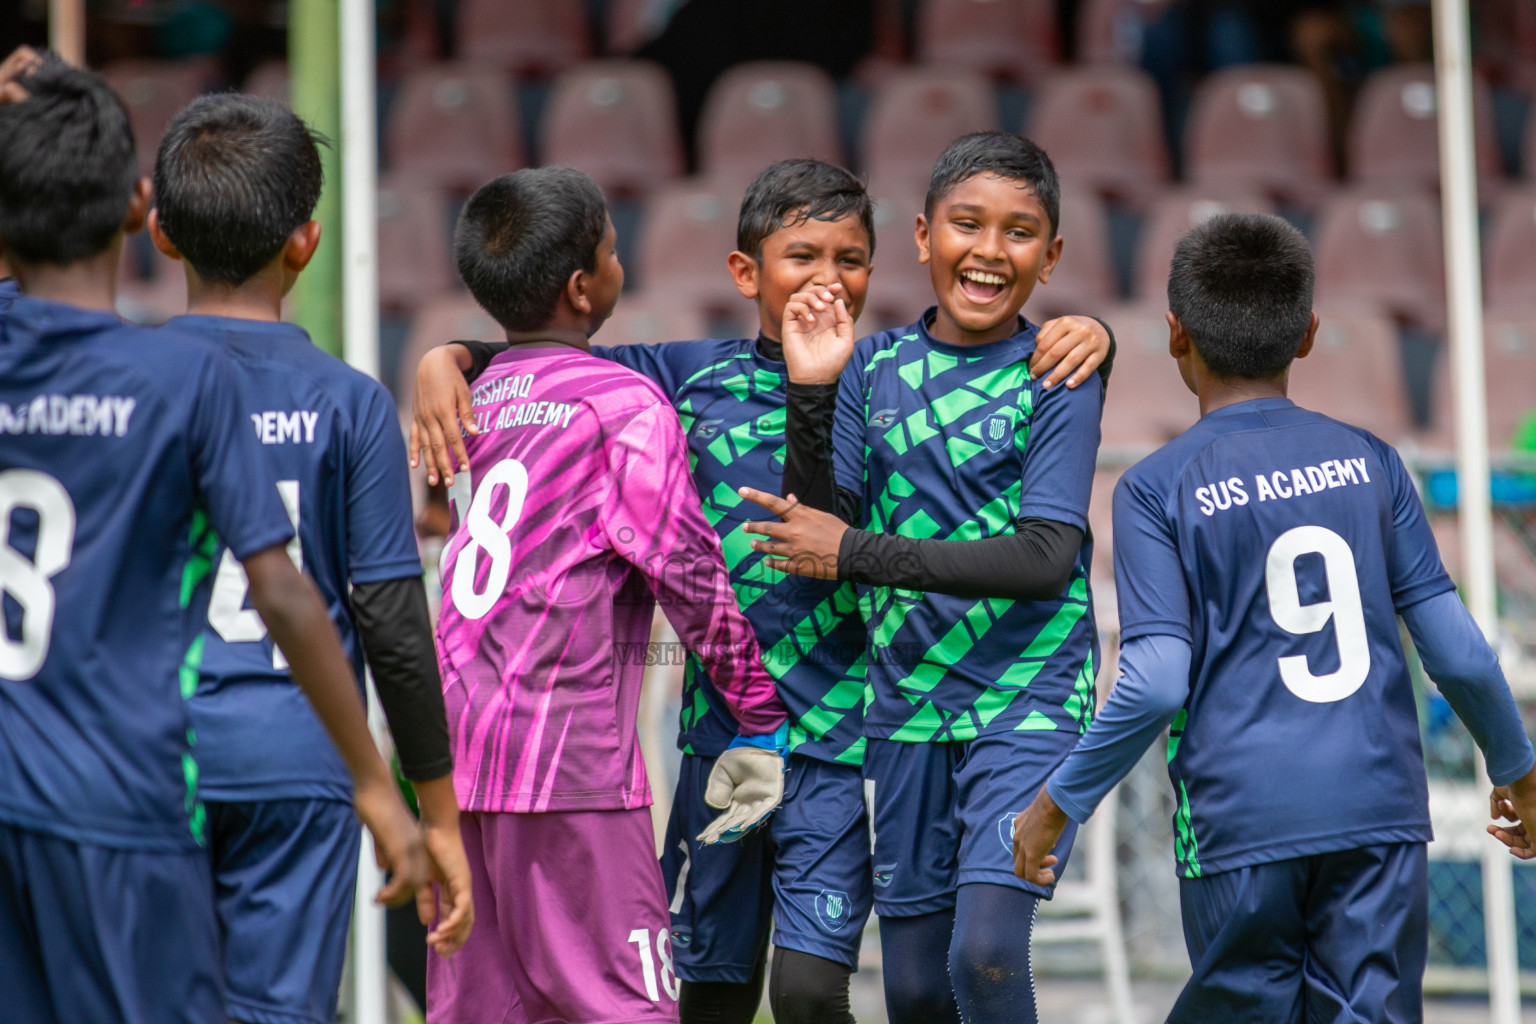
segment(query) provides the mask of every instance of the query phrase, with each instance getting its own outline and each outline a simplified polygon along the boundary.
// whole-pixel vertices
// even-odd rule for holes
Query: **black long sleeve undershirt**
[[[448,775],[453,766],[441,685],[433,642],[425,590],[419,576],[354,585],[351,596],[353,615],[381,704],[385,712],[404,776],[415,783]]]

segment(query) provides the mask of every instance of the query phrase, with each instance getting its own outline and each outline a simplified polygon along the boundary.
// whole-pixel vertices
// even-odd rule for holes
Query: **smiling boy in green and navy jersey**
[[[675,404],[688,437],[694,476],[707,515],[719,533],[738,602],[751,622],[791,717],[792,755],[784,802],[766,827],[730,845],[709,845],[693,838],[717,814],[703,803],[704,781],[736,731],[707,675],[690,659],[686,667],[679,747],[685,752],[663,856],[664,875],[673,896],[674,956],[682,986],[682,1021],[751,1021],[760,1002],[764,956],[772,920],[775,951],[770,1000],[779,1023],[849,1021],[848,982],[871,901],[868,827],[863,795],[864,628],[851,584],[783,576],[766,569],[739,528],[747,519],[738,490],[743,485],[776,488],[784,466],[786,369],[779,333],[789,296],[812,284],[838,285],[855,317],[863,304],[874,245],[871,203],[861,184],[843,169],[815,160],[789,160],[762,171],[744,196],[730,269],[741,293],[759,305],[761,332],[757,338],[695,341],[592,349],[654,379]],[[456,355],[473,377],[501,346],[477,344],[428,354],[418,372],[415,425],[432,438],[434,450],[458,439],[452,396],[460,389],[460,411],[470,404]],[[1094,321],[1067,317],[1051,326],[1051,344],[1036,366],[1043,372],[1066,352],[1058,377],[1104,354],[1110,341]],[[451,465],[441,457],[436,464],[447,478]]]
[[[1002,133],[977,133],[953,142],[936,164],[916,238],[939,300],[917,323],[853,342],[852,321],[836,288],[796,295],[786,307],[784,338],[790,374],[785,494],[805,503],[754,494],[785,521],[753,524],[749,531],[775,538],[754,543],[786,570],[861,582],[870,631],[865,776],[873,783],[875,906],[880,917],[888,1012],[893,1023],[942,1020],[1034,1020],[1028,944],[1037,899],[1052,892],[1012,876],[1011,821],[1087,726],[1093,712],[1097,643],[1087,583],[1090,546],[1086,516],[1098,445],[1102,382],[1092,375],[1076,390],[1049,387],[1030,372],[1038,330],[1018,315],[1036,284],[1046,282],[1063,249],[1057,229],[1059,189],[1048,157],[1028,140]],[[1072,835],[1056,851],[1065,861]]]

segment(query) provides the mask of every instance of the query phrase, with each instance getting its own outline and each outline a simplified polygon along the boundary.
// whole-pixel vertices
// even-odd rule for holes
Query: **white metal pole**
[[[376,253],[376,162],[374,0],[342,0],[338,5],[340,52],[341,129],[339,143],[341,156],[343,343],[346,362],[369,375],[378,378],[378,291]],[[383,878],[375,863],[371,837],[365,835],[359,864],[357,893],[353,921],[353,1020],[361,1024],[386,1024],[388,973],[384,910],[371,901]],[[376,736],[381,732],[379,709],[370,687],[370,716]]]
[[[49,0],[49,47],[70,64],[83,67],[85,59],[85,23],[84,0]]]
[[[1468,9],[1466,0],[1433,0],[1442,203],[1450,337],[1455,403],[1456,448],[1464,591],[1470,611],[1491,642],[1496,642],[1497,621],[1489,476],[1488,436],[1483,349],[1484,343]],[[1518,1024],[1521,1015],[1512,876],[1509,857],[1503,847],[1490,841],[1483,846],[1482,873],[1491,1024]],[[1481,784],[1488,782],[1480,759],[1478,773]]]

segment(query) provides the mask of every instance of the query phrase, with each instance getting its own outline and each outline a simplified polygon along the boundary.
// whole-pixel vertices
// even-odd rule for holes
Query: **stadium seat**
[[[479,340],[490,341],[505,340],[505,331],[466,293],[439,299],[422,308],[415,317],[400,360],[395,392],[402,416],[409,422],[416,369],[422,357],[431,349],[454,340]]]
[[[386,132],[387,161],[391,171],[430,179],[443,186],[469,191],[491,178],[523,166],[513,81],[502,72],[470,65],[443,64],[412,72],[402,79]]]
[[[1485,267],[1485,293],[1489,306],[1502,310],[1523,309],[1528,311],[1536,310],[1536,185],[1507,193],[1498,204],[1487,240]]]
[[[750,302],[739,295],[726,268],[726,255],[735,249],[738,194],[723,191],[704,183],[684,182],[660,190],[648,201],[638,252],[639,283],[648,293],[673,295],[678,303],[694,305],[709,315],[734,315]]]
[[[540,155],[542,164],[574,166],[592,176],[607,191],[624,195],[644,195],[684,170],[673,93],[665,70],[647,61],[609,60],[584,63],[562,74],[555,83],[542,121]]]
[[[874,220],[877,243],[865,309],[857,327],[859,335],[910,324],[934,301],[928,266],[918,262],[914,236],[915,218],[923,211],[924,193],[875,194]]]
[[[1536,314],[1527,312],[1523,315],[1490,313],[1485,322],[1484,354],[1489,446],[1492,451],[1508,451],[1516,429],[1527,415],[1536,410]],[[1437,451],[1449,451],[1455,446],[1453,377],[1447,348],[1436,368],[1432,397],[1432,429],[1422,438],[1425,448]]]
[[[1060,209],[1060,226],[1064,240],[1062,257],[1046,286],[1037,285],[1026,310],[1026,317],[1037,323],[1058,316],[1070,314],[1095,314],[1105,305],[1116,300],[1117,291],[1110,252],[1108,220],[1102,201],[1093,192],[1070,185],[1064,186]]]
[[[1313,73],[1294,66],[1257,64],[1230,68],[1217,72],[1201,82],[1193,102],[1186,133],[1186,173],[1195,187],[1238,188],[1311,207],[1321,199],[1334,173],[1329,147],[1327,110],[1321,86]]]
[[[1037,81],[1058,61],[1060,49],[1054,0],[928,0],[919,7],[916,36],[918,59],[932,66],[968,70],[998,78],[1020,81]]]
[[[173,116],[194,99],[213,81],[217,69],[209,60],[197,58],[178,61],[144,60],[127,60],[115,62],[102,70],[102,76],[122,100],[128,112],[141,164],[145,174],[151,173],[160,141]]]
[[[377,199],[377,247],[379,266],[379,300],[386,308],[412,310],[453,291],[457,283],[451,252],[451,229],[447,214],[446,196],[428,180],[391,176],[380,181]]]
[[[872,188],[895,194],[925,193],[934,161],[955,138],[968,132],[998,128],[997,113],[992,86],[978,74],[918,68],[894,73],[873,98],[864,129],[863,164]]]
[[[506,0],[459,0],[457,17],[457,54],[462,59],[493,64],[516,74],[546,74],[558,72],[588,56],[588,42],[584,0],[546,0],[510,2]]]
[[[1136,458],[1178,436],[1199,418],[1198,400],[1184,385],[1176,363],[1168,353],[1168,328],[1165,317],[1166,304],[1113,307],[1100,314],[1115,331],[1117,343],[1116,359],[1101,422],[1101,457],[1124,460]]]
[[[650,293],[637,291],[624,294],[613,313],[592,339],[595,344],[608,345],[653,344],[669,341],[698,339],[708,335],[707,318],[697,309],[679,302],[671,293]]]
[[[1373,303],[1396,317],[1436,331],[1444,325],[1444,278],[1439,206],[1426,194],[1412,191],[1354,189],[1337,194],[1323,207],[1313,239],[1316,267],[1316,294],[1319,302]]]
[[[699,164],[703,173],[744,186],[769,163],[793,157],[810,157],[839,163],[843,162],[838,139],[835,84],[827,73],[814,65],[794,62],[752,62],[728,70],[712,86],[704,104],[699,127]]]
[[[1532,103],[1524,128],[1524,140],[1521,156],[1521,170],[1525,181],[1536,184],[1536,103]]]
[[[653,38],[665,27],[669,14],[669,2],[655,0],[609,0],[605,31],[605,49],[608,54],[618,56],[631,54]]]
[[[1439,175],[1436,90],[1432,66],[1425,64],[1385,68],[1373,74],[1365,83],[1356,102],[1348,142],[1349,173],[1352,179],[1363,184],[1438,187]],[[1501,178],[1490,91],[1485,82],[1474,77],[1474,145],[1481,186],[1492,189]]]
[[[1189,190],[1174,191],[1156,201],[1145,219],[1137,249],[1135,292],[1139,299],[1153,305],[1165,303],[1168,274],[1175,247],[1185,232],[1212,216],[1224,213],[1274,213],[1271,202],[1254,195],[1211,193]]]
[[[289,76],[286,61],[272,60],[258,65],[246,78],[242,86],[242,91],[250,95],[272,99],[285,104],[290,103]]]
[[[1145,73],[1130,67],[1091,66],[1061,71],[1043,82],[1032,105],[1026,134],[1048,152],[1062,180],[1112,199],[1123,200],[1139,206],[1167,186],[1170,171],[1156,86]]]
[[[1140,63],[1145,27],[1171,7],[1172,0],[1084,0],[1079,9],[1077,24],[1077,60],[1081,63],[1110,63],[1134,66]]]
[[[1396,325],[1371,306],[1322,306],[1316,310],[1320,323],[1311,354],[1292,365],[1289,381],[1289,396],[1299,405],[1368,430],[1393,444],[1407,437],[1412,429],[1411,413],[1405,384]]]

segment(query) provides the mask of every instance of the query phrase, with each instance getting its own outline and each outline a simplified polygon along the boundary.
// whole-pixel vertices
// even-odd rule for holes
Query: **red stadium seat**
[[[925,193],[934,161],[953,140],[968,132],[998,128],[995,99],[989,82],[974,73],[929,69],[909,69],[892,75],[873,99],[864,130],[863,164],[873,187],[895,194]]]
[[[242,91],[250,95],[272,99],[285,104],[290,104],[289,75],[286,62],[277,60],[263,62],[251,71],[242,86]]]
[[[496,341],[505,340],[505,332],[467,293],[436,300],[419,311],[414,319],[399,366],[395,391],[402,415],[408,420],[414,387],[416,369],[423,355],[433,348],[454,340],[475,340]]]
[[[102,76],[120,97],[127,109],[144,174],[151,174],[160,141],[173,116],[204,91],[216,74],[216,67],[205,58],[180,61],[128,60],[116,62],[103,69]]]
[[[1048,152],[1063,182],[1139,205],[1166,186],[1170,172],[1156,87],[1147,74],[1132,68],[1091,66],[1059,72],[1043,82],[1031,110],[1027,134]]]
[[[1484,360],[1489,444],[1492,451],[1508,451],[1517,428],[1536,405],[1536,314],[1510,315],[1491,313],[1485,320]],[[1423,440],[1424,447],[1437,451],[1451,451],[1455,442],[1453,378],[1447,351],[1437,367],[1432,392],[1432,428]]]
[[[648,203],[640,234],[638,260],[640,283],[649,293],[671,295],[680,303],[692,305],[712,315],[739,315],[751,303],[738,293],[727,270],[726,257],[735,247],[739,194],[722,191],[705,183],[690,182],[673,185],[654,194]]]
[[[1146,218],[1138,245],[1135,293],[1139,299],[1151,305],[1164,304],[1170,265],[1177,242],[1188,230],[1214,215],[1226,213],[1274,213],[1272,204],[1258,196],[1214,194],[1189,190],[1170,193],[1156,202]]]
[[[1165,305],[1146,305],[1111,308],[1100,314],[1116,332],[1117,350],[1113,374],[1101,421],[1102,456],[1136,458],[1178,436],[1199,418],[1198,400],[1184,385],[1176,362],[1168,353],[1168,328],[1165,317]]]
[[[1499,203],[1487,241],[1485,268],[1485,293],[1489,306],[1503,310],[1536,310],[1536,186],[1507,193]]]
[[[1085,0],[1079,10],[1077,25],[1077,60],[1083,63],[1115,63],[1135,66],[1140,60],[1145,27],[1166,11],[1173,0]]]
[[[843,162],[838,139],[835,85],[828,73],[813,65],[793,62],[755,62],[735,66],[719,78],[711,88],[702,111],[699,133],[699,161],[702,172],[720,179],[745,185],[769,163],[793,157],[810,157],[839,163]]]
[[[618,56],[631,54],[660,33],[667,23],[666,4],[659,4],[654,0],[610,0],[607,17],[605,46],[608,54]]]
[[[1351,178],[1362,183],[1437,188],[1439,179],[1436,88],[1432,66],[1425,64],[1386,68],[1373,74],[1366,82],[1356,102],[1348,143]],[[1485,82],[1474,77],[1474,145],[1481,186],[1492,188],[1501,177],[1490,92]]]
[[[571,165],[589,174],[607,191],[633,195],[644,194],[682,173],[683,162],[670,79],[660,66],[644,61],[612,60],[589,62],[563,73],[555,83],[542,123],[541,162],[545,165]]]
[[[457,283],[451,252],[451,232],[444,193],[427,180],[392,176],[380,181],[377,202],[378,224],[379,296],[381,304],[392,309],[416,309],[453,291]]]
[[[707,318],[697,309],[678,302],[675,296],[668,293],[650,293],[637,291],[624,294],[613,313],[593,338],[594,343],[604,345],[654,344],[669,341],[698,339],[706,336],[708,331]]]
[[[386,132],[386,150],[391,171],[433,180],[442,186],[471,191],[489,179],[523,167],[513,81],[502,72],[476,66],[443,64],[413,72],[403,77]]]
[[[1394,316],[1436,331],[1444,324],[1444,279],[1439,207],[1426,193],[1355,189],[1338,194],[1324,206],[1315,231],[1313,245],[1316,263],[1316,294],[1319,302],[1372,303]]]
[[[1316,310],[1320,323],[1311,354],[1291,366],[1288,394],[1297,404],[1367,430],[1394,444],[1407,437],[1412,429],[1411,414],[1402,367],[1397,328],[1391,320],[1370,307],[1321,307]]]
[[[457,19],[457,53],[463,59],[493,64],[518,74],[545,74],[560,71],[589,55],[584,0],[459,0]]]
[[[1334,173],[1329,147],[1327,111],[1321,85],[1312,73],[1293,66],[1257,64],[1230,68],[1213,74],[1199,86],[1190,115],[1186,141],[1187,176],[1198,187],[1238,188],[1311,207],[1322,198]]]
[[[923,211],[924,193],[906,194],[875,194],[874,220],[877,242],[865,311],[856,328],[860,335],[913,323],[934,300],[928,265],[918,262],[914,234],[916,218]]]
[[[1057,316],[1072,314],[1096,314],[1106,305],[1115,300],[1117,290],[1110,252],[1108,223],[1103,203],[1092,192],[1065,186],[1061,200],[1060,227],[1064,243],[1062,256],[1047,285],[1037,285],[1025,312],[1029,320],[1039,323]]]
[[[919,9],[917,32],[919,59],[932,66],[968,70],[995,77],[1021,81],[1035,81],[1059,59],[1060,49],[1054,0],[926,0]]]

